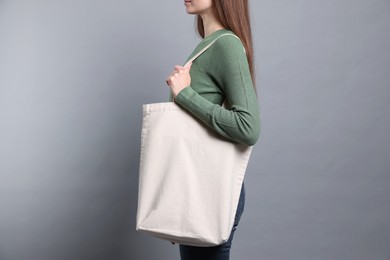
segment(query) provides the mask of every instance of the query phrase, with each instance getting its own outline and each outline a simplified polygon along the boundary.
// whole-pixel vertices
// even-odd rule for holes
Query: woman
[[[220,38],[204,53],[193,62],[185,67],[177,65],[166,81],[171,90],[170,101],[174,101],[200,119],[208,126],[219,134],[233,141],[251,146],[257,142],[260,132],[260,112],[254,82],[254,72],[252,40],[247,0],[185,0],[186,12],[190,14],[195,14],[197,19],[197,28],[199,35],[203,38],[190,56],[188,60],[196,53],[222,34],[230,33],[240,37],[226,36]],[[180,255],[182,260],[228,260],[233,236],[244,208],[245,200],[245,190],[243,184],[235,218],[235,222],[229,240],[224,244],[213,247],[200,247],[180,245]],[[231,108],[227,109],[222,105],[225,99]]]

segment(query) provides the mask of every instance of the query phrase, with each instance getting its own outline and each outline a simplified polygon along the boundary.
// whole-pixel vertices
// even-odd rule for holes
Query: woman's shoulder
[[[223,43],[234,43],[241,42],[240,38],[232,31],[231,30],[223,29],[225,30],[221,30],[215,38],[216,42]]]
[[[213,47],[213,53],[236,54],[245,54],[245,49],[243,44],[240,39],[237,35],[230,31],[227,31],[227,32],[223,34],[218,38],[216,40]]]

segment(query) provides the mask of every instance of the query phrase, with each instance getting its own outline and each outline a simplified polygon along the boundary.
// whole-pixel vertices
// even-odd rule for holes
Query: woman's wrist
[[[180,89],[178,92],[173,94],[174,99],[185,89],[189,87],[189,85],[185,87]]]

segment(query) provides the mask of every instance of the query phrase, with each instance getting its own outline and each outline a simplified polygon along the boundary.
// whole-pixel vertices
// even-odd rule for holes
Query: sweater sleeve
[[[189,111],[201,120],[208,126],[219,134],[234,141],[250,146],[256,143],[260,134],[260,110],[256,94],[253,85],[246,56],[241,41],[233,37],[221,37],[210,49],[210,66],[207,72],[210,76],[215,79],[223,91],[230,106],[229,110],[218,104],[214,104],[200,95],[189,86],[180,91],[174,101]]]

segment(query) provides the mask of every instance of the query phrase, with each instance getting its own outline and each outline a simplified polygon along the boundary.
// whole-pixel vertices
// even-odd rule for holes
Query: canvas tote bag
[[[163,239],[185,245],[200,246],[214,246],[222,244],[228,240],[233,226],[241,189],[252,147],[233,142],[219,135],[190,113],[173,102],[164,102],[143,105],[143,117],[141,137],[138,202],[136,230]],[[213,44],[218,37],[187,62],[193,61]],[[236,36],[232,34],[224,34],[219,37],[229,35]]]

